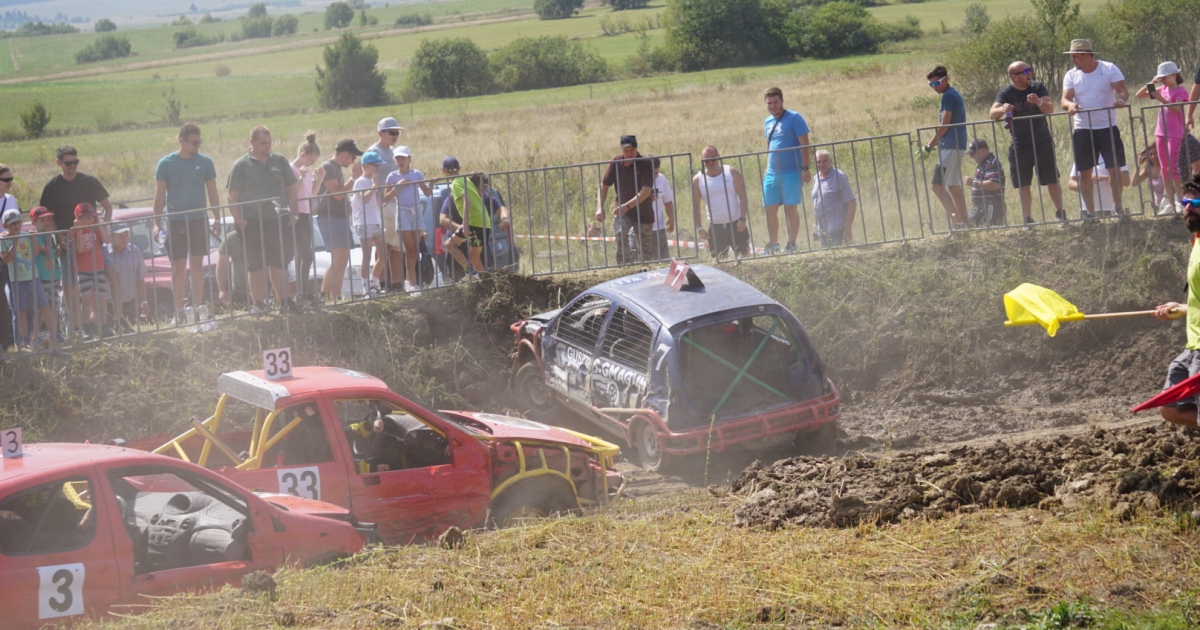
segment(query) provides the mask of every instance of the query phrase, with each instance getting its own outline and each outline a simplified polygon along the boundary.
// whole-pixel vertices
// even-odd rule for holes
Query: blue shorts
[[[800,205],[802,198],[802,184],[799,172],[783,173],[778,174],[773,171],[769,170],[764,174],[763,183],[763,202],[765,206],[775,206],[781,204],[791,206]]]
[[[337,216],[319,216],[316,221],[324,244],[325,251],[332,251],[336,249],[352,249],[353,243],[349,217]]]
[[[419,208],[414,207],[410,208],[403,207],[399,207],[397,213],[397,231],[418,231],[424,228],[423,223],[419,216]]]
[[[49,304],[40,281],[36,280],[27,280],[23,281],[9,281],[10,299],[11,310],[19,313],[34,309],[46,308]]]

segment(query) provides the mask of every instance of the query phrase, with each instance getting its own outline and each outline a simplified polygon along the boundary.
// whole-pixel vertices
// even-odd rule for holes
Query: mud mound
[[[841,459],[801,457],[782,460],[769,467],[756,461],[733,482],[731,491],[746,500],[734,510],[736,525],[776,527],[788,525],[847,527],[863,522],[893,522],[914,517],[938,518],[957,511],[971,511],[984,507],[1038,506],[1049,510],[1074,509],[1091,501],[1112,508],[1124,519],[1137,510],[1189,505],[1200,488],[1200,432],[1163,426],[1108,431],[1099,427],[1084,435],[1010,444],[999,442],[987,447],[962,447],[943,452],[926,451],[900,454],[886,460],[871,461],[860,457]]]

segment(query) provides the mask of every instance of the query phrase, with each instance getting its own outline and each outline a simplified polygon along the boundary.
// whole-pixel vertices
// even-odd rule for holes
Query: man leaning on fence
[[[973,177],[964,177],[964,185],[971,188],[971,208],[969,214],[969,222],[971,227],[1007,226],[1006,210],[1003,187],[1005,178],[1003,169],[996,155],[991,152],[986,141],[982,139],[974,139],[968,147],[967,153],[975,162],[977,166]],[[1025,228],[1030,229],[1027,222]]]
[[[930,87],[940,96],[939,123],[932,139],[922,148],[925,153],[931,152],[937,146],[938,158],[931,181],[931,190],[946,210],[953,224],[952,230],[965,228],[967,217],[965,197],[962,186],[960,186],[963,155],[967,147],[965,101],[956,89],[951,87],[947,67],[938,65],[927,76]]]
[[[653,227],[655,218],[652,195],[654,178],[652,161],[639,154],[637,138],[632,135],[624,135],[620,141],[622,153],[613,157],[602,178],[598,196],[598,207],[594,217],[597,223],[603,223],[605,212],[605,204],[609,189],[615,185],[617,200],[612,206],[613,232],[617,246],[617,265],[651,259],[654,251]]]
[[[1025,224],[1036,223],[1032,216],[1032,192],[1030,187],[1035,165],[1040,186],[1045,186],[1055,208],[1055,217],[1063,224],[1067,219],[1063,206],[1061,187],[1058,181],[1059,174],[1056,164],[1053,140],[1046,115],[1053,114],[1054,104],[1043,82],[1033,80],[1033,67],[1019,59],[1008,66],[1010,84],[999,91],[989,113],[992,120],[1005,119],[1012,137],[1008,155],[1009,171],[1013,177],[1012,186],[1018,190]]]
[[[844,172],[834,167],[831,154],[824,150],[819,150],[815,153],[817,169],[817,173],[812,192],[815,222],[812,233],[813,237],[818,239],[822,248],[835,247],[851,243],[853,239],[853,222],[857,208],[857,202],[848,178]]]
[[[707,208],[710,223],[707,230],[701,227],[696,231],[699,237],[708,241],[710,255],[720,261],[731,248],[738,257],[749,255],[749,233],[745,213],[748,204],[743,177],[739,170],[731,166],[723,164],[717,149],[710,145],[701,151],[703,169],[692,178],[692,205],[694,225],[701,226],[700,203],[702,199]]]
[[[1117,123],[1115,108],[1123,108],[1129,97],[1122,72],[1112,63],[1095,59],[1091,41],[1086,39],[1072,40],[1070,50],[1063,54],[1069,54],[1074,67],[1066,73],[1063,80],[1062,107],[1075,118],[1072,138],[1075,166],[1079,174],[1079,191],[1085,208],[1095,208],[1093,172],[1099,156],[1114,171],[1127,165],[1124,146]],[[1118,218],[1124,218],[1121,177],[1110,177],[1109,184],[1115,205],[1114,212]],[[1095,212],[1085,212],[1083,218],[1088,221],[1095,218]]]

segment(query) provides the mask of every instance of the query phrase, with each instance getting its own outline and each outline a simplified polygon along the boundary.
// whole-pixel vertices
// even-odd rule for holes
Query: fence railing
[[[469,279],[473,267],[531,275],[558,274],[675,258],[733,260],[776,253],[763,248],[773,241],[802,253],[830,247],[854,247],[922,238],[955,230],[958,219],[947,212],[943,196],[960,185],[972,228],[1001,229],[1025,225],[1023,215],[1032,217],[1035,225],[1085,219],[1081,209],[1094,206],[1101,215],[1119,206],[1131,215],[1154,215],[1171,189],[1154,183],[1149,194],[1140,184],[1153,177],[1156,158],[1147,154],[1158,118],[1180,104],[1105,109],[967,122],[950,127],[966,129],[967,141],[983,138],[1005,174],[1003,187],[971,197],[975,162],[960,154],[960,180],[943,175],[939,188],[930,180],[942,156],[918,153],[938,127],[787,149],[725,155],[710,163],[685,153],[490,173],[466,173],[391,186],[385,184],[341,193],[299,194],[311,213],[293,211],[286,199],[258,200],[155,217],[151,208],[117,208],[111,221],[59,231],[0,235],[0,249],[28,257],[8,285],[9,303],[15,307],[12,336],[29,350],[3,355],[3,359],[69,351],[86,343],[181,328],[208,328],[222,320],[267,312],[339,307],[379,296],[374,285],[434,290]],[[1122,148],[1127,168],[1118,197],[1104,178],[1113,164],[1091,170],[1094,201],[1086,201],[1087,171],[1072,174],[1076,155],[1109,154],[1118,159]],[[1085,136],[1079,152],[1074,145],[1074,118],[1104,115],[1117,123]],[[1200,161],[1200,141],[1188,134],[1177,148],[1186,178]],[[644,191],[650,229],[641,228],[636,210],[617,217],[617,205]],[[724,181],[724,166],[738,170],[745,188],[746,206]],[[763,209],[770,191],[783,203],[774,226]],[[735,214],[745,221],[745,234],[734,236],[730,226],[712,225]],[[771,167],[799,162],[806,151],[810,181],[800,185],[805,171]],[[411,186],[422,186],[420,195],[403,194],[405,208],[386,198]],[[971,213],[999,198],[1000,213]],[[485,218],[461,207],[479,198]],[[715,251],[700,235],[702,229],[726,252]],[[651,176],[645,167],[656,158],[659,166]],[[366,193],[382,202],[377,214]],[[611,167],[619,177],[604,179]],[[763,190],[771,178],[776,191]]]

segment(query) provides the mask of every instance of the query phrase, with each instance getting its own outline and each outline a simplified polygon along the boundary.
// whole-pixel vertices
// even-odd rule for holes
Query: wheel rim
[[[526,397],[533,408],[538,409],[543,409],[551,403],[551,395],[548,387],[543,380],[535,375],[526,378],[525,385]]]
[[[641,451],[647,461],[646,463],[652,465],[656,464],[661,460],[662,452],[657,433],[652,426],[647,423],[642,425],[641,438]]]

